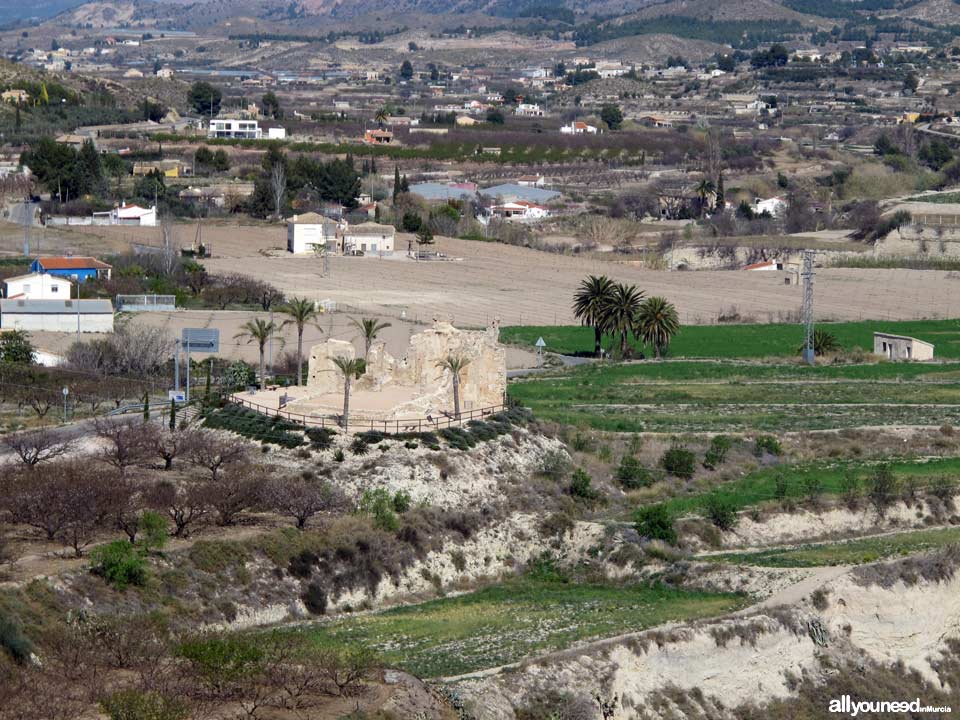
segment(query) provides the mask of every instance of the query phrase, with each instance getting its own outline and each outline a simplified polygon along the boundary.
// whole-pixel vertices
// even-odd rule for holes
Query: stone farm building
[[[348,225],[342,232],[342,253],[359,252],[375,255],[389,255],[393,253],[395,241],[395,228],[391,225],[380,224],[371,222],[354,225]]]
[[[934,359],[934,345],[911,337],[876,332],[874,336],[874,354],[883,356],[890,360],[914,360],[919,361],[930,360]]]

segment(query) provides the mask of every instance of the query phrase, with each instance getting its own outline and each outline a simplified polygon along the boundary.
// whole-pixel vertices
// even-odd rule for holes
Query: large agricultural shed
[[[79,327],[79,332],[114,332],[114,313],[112,303],[108,300],[33,300],[11,299],[0,301],[0,330],[12,330],[60,332],[77,332]]]

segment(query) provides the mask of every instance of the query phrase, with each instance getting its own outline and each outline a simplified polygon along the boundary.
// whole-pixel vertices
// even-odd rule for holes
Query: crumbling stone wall
[[[506,388],[506,366],[505,351],[498,341],[499,321],[495,320],[485,331],[467,331],[458,329],[448,322],[436,319],[430,328],[412,336],[405,356],[398,359],[390,355],[381,341],[371,347],[365,374],[352,385],[358,391],[382,391],[392,388],[408,388],[413,398],[394,408],[394,415],[424,414],[450,412],[453,407],[453,379],[451,373],[438,367],[438,363],[449,355],[468,358],[469,363],[460,374],[460,398],[463,411],[502,404]],[[356,351],[351,343],[332,339],[311,347],[309,361],[308,386],[312,394],[342,393],[344,379],[332,361],[333,357],[356,357]]]

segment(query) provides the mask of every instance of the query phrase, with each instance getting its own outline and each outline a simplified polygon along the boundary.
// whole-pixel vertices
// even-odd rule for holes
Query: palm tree
[[[365,362],[368,360],[369,353],[372,346],[381,331],[392,326],[391,323],[387,323],[381,322],[374,318],[363,318],[359,320],[355,318],[350,318],[352,324],[359,330],[364,341],[364,354],[363,358]]]
[[[715,187],[713,182],[705,177],[701,179],[696,188],[696,192],[700,200],[701,215],[706,210],[707,202],[707,197],[715,192]]]
[[[247,343],[256,342],[258,345],[260,358],[259,363],[260,374],[259,378],[261,389],[264,385],[266,376],[265,353],[265,347],[271,337],[277,333],[278,327],[274,321],[270,320],[265,320],[257,318],[249,321],[241,326],[241,331],[234,336],[235,339],[246,339]]]
[[[286,303],[279,308],[280,312],[289,317],[282,322],[281,327],[286,327],[290,325],[295,325],[297,329],[297,373],[296,384],[299,386],[303,384],[302,372],[303,358],[303,336],[305,328],[308,324],[312,325],[322,332],[318,322],[319,313],[314,302],[304,298],[293,297]]]
[[[436,362],[436,366],[442,370],[448,371],[452,374],[454,405],[454,415],[456,419],[460,419],[460,374],[470,363],[470,359],[463,356],[456,356],[451,354]]]
[[[642,303],[639,309],[636,320],[636,332],[644,342],[652,345],[656,359],[660,359],[669,345],[671,338],[679,331],[680,325],[677,311],[675,306],[664,298],[658,296],[649,298]]]
[[[358,379],[364,373],[366,366],[364,360],[359,358],[355,359],[342,356],[332,357],[332,361],[344,376],[344,401],[342,419],[341,424],[345,432],[348,430],[349,418],[349,407],[351,383],[354,378]]]
[[[375,116],[375,120],[382,129],[384,124],[389,116],[387,108],[385,106],[381,106],[377,111]]]
[[[627,338],[629,334],[635,333],[636,320],[644,295],[635,285],[626,285],[622,283],[618,283],[612,286],[611,293],[603,308],[606,330],[620,336],[620,358],[626,358],[629,349]]]
[[[581,320],[582,324],[593,327],[595,336],[595,355],[599,357],[601,353],[602,336],[606,326],[605,307],[612,293],[613,284],[611,280],[605,276],[597,276],[591,275],[582,280],[574,296],[573,310],[576,317]]]

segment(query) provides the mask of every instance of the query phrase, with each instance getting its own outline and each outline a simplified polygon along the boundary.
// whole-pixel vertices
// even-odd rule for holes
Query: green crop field
[[[320,624],[300,630],[308,640],[322,646],[364,645],[377,651],[390,666],[402,668],[422,678],[456,675],[515,662],[534,654],[563,649],[581,640],[614,636],[668,622],[716,616],[750,603],[743,595],[678,590],[658,585],[615,585],[567,582],[563,580],[526,577],[468,594]]]
[[[776,549],[751,553],[726,553],[700,558],[708,561],[768,567],[810,567],[861,564],[933,550],[960,542],[960,528],[952,527],[900,533],[878,537],[853,540],[843,542],[801,546],[787,549]]]
[[[776,499],[778,480],[786,485],[786,498],[803,499],[806,479],[814,477],[820,481],[822,494],[835,495],[842,492],[842,480],[846,474],[853,474],[864,480],[875,468],[877,463],[847,462],[822,463],[818,462],[765,468],[748,474],[741,478],[720,484],[708,492],[679,496],[666,500],[664,504],[673,515],[678,516],[701,513],[713,497],[723,500],[736,511]],[[960,458],[929,459],[903,459],[890,461],[888,465],[899,483],[903,484],[909,479],[915,480],[918,489],[928,486],[935,478],[944,477],[955,485],[960,485]]]
[[[960,364],[919,364],[889,363],[808,367],[797,364],[756,364],[732,362],[669,361],[659,363],[593,364],[517,379],[510,384],[509,393],[512,399],[529,408],[541,419],[609,431],[620,432],[789,431],[892,425],[936,425],[960,423]]]
[[[677,358],[752,358],[798,356],[803,339],[801,324],[742,324],[735,325],[684,326],[671,343],[670,356]],[[960,359],[960,319],[943,320],[889,321],[872,320],[856,322],[822,323],[817,326],[834,333],[841,347],[848,350],[857,347],[871,352],[873,347],[872,333],[879,331],[911,336],[934,344],[937,358]],[[501,342],[532,348],[538,337],[543,337],[549,351],[565,354],[593,352],[593,331],[590,327],[570,326],[505,326],[500,331]],[[613,339],[608,335],[604,340],[604,347],[609,349]]]

